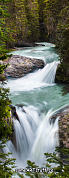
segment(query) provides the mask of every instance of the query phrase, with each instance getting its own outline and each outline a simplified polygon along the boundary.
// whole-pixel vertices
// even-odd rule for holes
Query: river
[[[69,93],[65,92],[64,91],[64,85],[59,85],[54,82],[55,80],[55,75],[57,66],[59,62],[59,56],[56,52],[55,47],[55,45],[50,43],[39,43],[45,46],[27,47],[25,47],[19,50],[12,52],[13,55],[17,54],[23,56],[34,58],[43,59],[45,63],[46,64],[44,68],[29,74],[28,74],[24,77],[22,77],[18,79],[8,79],[7,85],[10,89],[10,99],[12,100],[12,104],[16,106],[17,111],[20,121],[14,120],[14,127],[16,138],[17,150],[16,152],[15,148],[10,140],[7,142],[7,146],[4,151],[9,151],[13,153],[12,157],[16,158],[16,164],[18,167],[22,167],[22,168],[26,166],[26,161],[28,160],[35,161],[38,166],[39,164],[39,166],[43,165],[45,161],[44,154],[46,152],[54,152],[55,148],[55,147],[59,145],[58,128],[58,119],[60,118],[56,118],[56,120],[54,124],[50,124],[49,120],[53,113],[57,110],[69,104]],[[23,107],[18,107],[19,104],[23,105]]]

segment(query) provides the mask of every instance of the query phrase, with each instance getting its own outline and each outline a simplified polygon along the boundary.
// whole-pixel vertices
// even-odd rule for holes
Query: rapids
[[[46,64],[44,68],[29,74],[25,76],[18,79],[8,79],[8,81],[6,87],[10,87],[10,98],[12,101],[12,105],[13,103],[16,107],[17,113],[19,117],[20,122],[17,120],[13,120],[16,140],[16,143],[17,151],[11,141],[7,141],[6,147],[4,151],[7,152],[7,151],[12,152],[12,157],[17,159],[16,160],[16,165],[21,168],[25,167],[26,165],[27,160],[35,161],[39,166],[43,165],[45,162],[44,157],[44,153],[47,152],[53,152],[55,151],[55,147],[59,145],[58,128],[58,119],[60,118],[56,118],[55,124],[51,123],[50,124],[50,119],[53,113],[58,109],[64,106],[65,105],[69,104],[69,95],[68,93],[64,95],[64,93],[63,86],[55,84],[55,75],[58,63],[59,63],[59,57],[55,50],[55,46],[54,44],[46,43],[41,43],[46,46],[42,46],[23,48],[23,49],[12,52],[12,54],[16,54],[25,56],[30,57],[39,58],[39,60],[42,59],[44,60]],[[22,103],[23,107],[19,107],[15,105]]]

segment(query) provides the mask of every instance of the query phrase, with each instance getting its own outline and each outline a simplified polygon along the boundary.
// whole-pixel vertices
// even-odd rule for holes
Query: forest
[[[20,113],[19,107],[20,107],[23,112],[27,114],[32,111],[28,111],[28,104],[31,108],[31,105],[36,106],[40,105],[43,101],[41,97],[45,95],[49,92],[49,96],[51,91],[53,90],[45,92],[44,88],[37,96],[38,90],[33,94],[34,91],[28,94],[26,89],[27,84],[28,85],[30,86],[33,84],[28,84],[28,81],[33,81],[32,78],[38,81],[36,76],[33,78],[34,69],[44,70],[42,69],[45,65],[45,61],[40,63],[34,64],[36,61],[35,59],[33,63],[33,67],[27,68],[29,67],[25,66],[24,71],[24,75],[26,74],[30,76],[29,80],[22,80],[21,82],[27,82],[25,88],[24,93],[17,94],[18,98],[15,98],[16,94],[12,94],[13,88],[17,87],[18,88],[17,83],[14,79],[19,71],[19,77],[26,77],[22,75],[23,64],[24,65],[26,64],[21,63],[20,69],[20,73],[18,67],[19,63],[19,59],[22,62],[23,59],[19,56],[18,50],[27,50],[31,49],[36,51],[40,51],[41,47],[44,47],[44,43],[54,44],[55,45],[54,60],[49,62],[53,62],[57,58],[61,59],[59,63],[53,63],[50,67],[48,63],[45,71],[42,72],[44,76],[46,71],[50,69],[52,77],[54,75],[56,76],[50,80],[49,76],[46,82],[44,77],[41,79],[47,83],[49,79],[49,84],[53,83],[54,79],[58,89],[54,88],[53,92],[55,97],[55,89],[57,92],[57,98],[55,102],[54,101],[55,99],[53,99],[53,105],[51,108],[46,108],[47,110],[45,112],[43,106],[45,105],[40,106],[41,117],[43,112],[47,114],[48,110],[54,107],[58,100],[60,101],[62,99],[62,104],[59,105],[62,106],[67,107],[67,111],[66,109],[64,114],[61,110],[60,114],[60,118],[64,118],[63,119],[63,124],[59,121],[60,128],[62,128],[62,133],[60,130],[60,135],[63,133],[64,136],[64,129],[63,125],[64,123],[67,130],[66,133],[66,139],[68,139],[69,129],[69,111],[68,94],[66,97],[59,100],[59,94],[62,87],[67,88],[66,92],[69,93],[69,0],[0,0],[0,177],[6,177],[10,178],[13,174],[17,176],[13,168],[13,164],[15,168],[15,158],[9,158],[9,154],[4,153],[2,150],[4,148],[4,144],[9,140],[13,140],[14,135],[13,132],[14,128],[13,127],[13,117],[17,118],[19,122]],[[47,161],[46,165],[47,171],[46,173],[34,173],[26,172],[26,175],[30,177],[43,177],[47,176],[52,178],[53,177],[64,177],[64,178],[69,176],[69,168],[67,163],[69,163],[69,141],[65,143],[67,143],[66,149],[65,151],[65,147],[60,148],[60,155],[66,154],[66,160],[68,158],[67,162],[62,159],[56,157],[55,153],[45,153],[45,157],[47,157]],[[30,169],[37,168],[36,163],[27,160],[27,164]],[[49,164],[54,162],[60,165],[55,168],[51,168]],[[11,80],[7,86],[11,86],[7,88],[5,86],[8,79]],[[51,50],[49,54],[53,55],[53,45],[50,50]],[[15,54],[18,62],[15,68]],[[22,110],[23,104],[26,104],[26,112],[24,109]],[[27,70],[33,73],[31,75],[27,74]],[[57,106],[53,109],[57,111],[59,107]],[[12,72],[8,72],[10,65],[12,66],[10,70]],[[43,77],[39,72],[39,75],[37,72],[37,76]],[[19,177],[23,177],[23,175],[18,173]],[[35,99],[38,99],[37,104],[35,104]],[[21,100],[21,96],[23,96],[24,102]],[[19,88],[18,92],[22,92],[24,87],[21,91]],[[32,108],[33,116],[34,114],[34,109]],[[11,59],[8,65],[8,62],[9,58]],[[59,116],[59,113],[57,113],[56,117]],[[55,118],[53,115],[49,117]],[[37,56],[32,57],[37,59]],[[36,45],[37,42],[40,45]],[[18,85],[22,87],[20,83]],[[41,100],[38,100],[40,96]],[[12,144],[16,146],[16,143]],[[16,72],[15,77],[13,76]],[[24,52],[23,56],[26,54]],[[41,60],[43,60],[41,55]],[[35,81],[33,83],[37,84]],[[16,90],[13,91],[16,93]],[[11,168],[8,166],[11,165]],[[46,75],[45,77],[47,77],[47,73]],[[63,93],[63,97],[65,97]],[[64,140],[65,142],[65,135]],[[24,56],[27,57],[29,56]],[[7,69],[8,66],[8,71]],[[14,68],[14,73],[13,71]],[[41,86],[44,87],[46,86]],[[11,95],[10,93],[11,90]],[[32,131],[30,134],[31,135]],[[22,51],[21,52],[22,55]]]

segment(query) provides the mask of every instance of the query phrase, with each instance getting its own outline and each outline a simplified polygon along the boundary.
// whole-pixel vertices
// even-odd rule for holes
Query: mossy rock
[[[57,83],[69,83],[69,68],[67,64],[62,63],[60,64],[59,64],[56,72],[55,81]]]

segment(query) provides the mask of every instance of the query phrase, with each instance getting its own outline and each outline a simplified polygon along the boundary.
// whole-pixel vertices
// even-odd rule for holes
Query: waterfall
[[[9,87],[11,92],[12,100],[15,104],[21,103],[22,101],[22,104],[26,104],[27,105],[22,107],[18,106],[16,107],[16,111],[18,115],[20,121],[13,119],[14,132],[15,138],[14,142],[12,141],[8,141],[6,145],[5,152],[10,151],[8,152],[12,152],[12,157],[17,159],[16,160],[16,165],[21,168],[23,168],[27,166],[27,160],[29,160],[33,161],[41,167],[44,163],[44,153],[47,152],[53,152],[55,151],[55,147],[59,145],[58,132],[58,119],[60,118],[56,118],[54,123],[50,122],[51,117],[55,113],[49,109],[54,108],[55,102],[53,98],[57,96],[51,97],[51,91],[53,96],[53,94],[55,90],[55,76],[58,63],[59,65],[59,61],[57,61],[58,57],[58,55],[53,51],[52,53],[51,46],[52,48],[56,47],[52,44],[44,43],[45,46],[37,47],[14,52],[14,54],[21,54],[19,55],[25,54],[25,56],[30,55],[35,58],[39,57],[46,60],[46,64],[44,68],[28,74],[26,76],[16,79],[9,79],[5,87]],[[31,100],[31,99],[33,95],[33,100]],[[53,104],[51,106],[50,102],[51,103]],[[41,90],[37,89],[41,88]],[[33,102],[37,101],[36,102],[36,103]],[[52,86],[54,87],[50,87],[51,86]]]
[[[16,164],[22,167],[26,166],[26,161],[29,159],[36,162],[36,163],[40,165],[44,162],[44,158],[43,156],[44,152],[53,152],[58,144],[58,117],[53,125],[52,121],[50,124],[50,119],[53,113],[54,112],[50,111],[43,117],[42,113],[40,116],[38,109],[32,106],[25,106],[24,109],[25,110],[24,112],[22,108],[17,108],[17,112],[19,117],[19,122],[18,120],[14,120],[14,129],[16,140],[16,148],[17,146],[16,152],[13,145],[11,141],[10,140],[7,144],[9,151],[11,151],[11,146],[12,148],[13,158],[15,153],[15,156],[18,163]]]
[[[54,84],[56,70],[57,68],[57,66],[59,62],[54,61],[54,62],[47,64],[43,69],[39,69],[38,71],[31,73],[27,75],[26,76],[19,79],[13,80],[9,80],[7,84],[7,87],[10,87],[11,92],[18,91],[28,91],[32,90],[36,88],[50,86]]]
[[[35,135],[34,134],[35,131],[39,122],[39,116],[36,110],[33,106],[31,107],[32,106],[25,108],[24,106],[24,111],[26,108],[27,112],[22,111],[22,109],[21,108],[17,109],[18,117],[19,115],[19,121],[21,122],[16,121],[18,120],[13,120],[15,133],[16,139],[17,151],[19,152],[19,156],[21,156],[21,159],[22,157],[24,161],[24,156],[26,158],[28,151],[31,149]],[[31,111],[32,108],[32,113]]]
[[[38,163],[39,160],[39,166],[43,160],[43,153],[48,153],[46,152],[51,153],[54,151],[55,151],[56,144],[57,146],[59,145],[58,138],[58,118],[57,116],[55,123],[53,124],[52,122],[50,125],[50,119],[52,116],[53,112],[50,110],[44,118],[39,126],[37,130],[36,138],[32,148],[32,156],[34,161],[34,158],[37,163]]]

